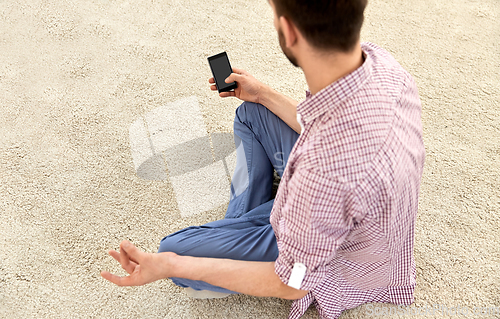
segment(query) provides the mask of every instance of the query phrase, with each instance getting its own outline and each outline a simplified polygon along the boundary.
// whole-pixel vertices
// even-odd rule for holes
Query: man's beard
[[[281,29],[281,27],[278,31],[279,39],[279,43],[282,50],[285,55],[288,59],[295,67],[299,67],[296,57],[290,52],[286,46],[285,39],[284,35]]]

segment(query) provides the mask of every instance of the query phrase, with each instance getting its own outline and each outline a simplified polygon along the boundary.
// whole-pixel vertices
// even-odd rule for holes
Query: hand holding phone
[[[268,87],[256,79],[249,73],[243,69],[233,68],[230,77],[222,80],[230,82],[237,82],[237,86],[234,90],[230,91],[220,92],[219,96],[224,98],[227,97],[236,97],[244,101],[252,102],[256,103],[260,103],[260,96],[268,91]],[[218,90],[215,78],[214,77],[209,79],[209,83],[211,84],[210,88],[213,92]]]
[[[237,88],[237,82],[226,83],[225,80],[232,74],[232,69],[229,62],[228,57],[226,52],[221,53],[207,58],[215,81],[216,86],[220,94],[222,92],[227,92],[233,90]]]

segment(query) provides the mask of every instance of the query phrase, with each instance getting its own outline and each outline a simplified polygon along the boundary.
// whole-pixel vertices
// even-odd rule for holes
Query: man
[[[421,109],[416,86],[410,75],[385,51],[373,44],[359,42],[366,0],[295,0],[270,0],[282,50],[293,65],[303,69],[309,88],[305,102],[298,103],[274,91],[243,70],[235,69],[226,82],[238,81],[238,88],[233,92],[220,93],[221,97],[234,96],[245,101],[236,111],[234,128],[238,159],[232,182],[232,193],[225,219],[200,226],[189,227],[166,237],[162,240],[158,254],[144,253],[127,241],[121,243],[120,252],[109,251],[130,275],[122,278],[103,271],[103,277],[118,285],[142,285],[159,279],[170,278],[179,286],[188,288],[193,296],[202,291],[210,291],[205,297],[224,296],[231,293],[242,293],[257,296],[270,296],[294,300],[289,318],[299,318],[311,304],[315,304],[322,318],[337,318],[342,311],[369,302],[385,302],[404,305],[412,304],[416,273],[413,253],[414,231],[424,156],[420,115]],[[274,169],[282,176],[276,199],[270,198]]]

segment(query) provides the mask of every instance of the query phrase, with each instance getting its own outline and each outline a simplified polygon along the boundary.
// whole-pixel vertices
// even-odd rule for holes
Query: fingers
[[[126,240],[125,240],[121,242],[120,247],[121,250],[125,251],[128,256],[130,256],[129,260],[130,259],[136,262],[136,263],[140,262],[141,257],[143,253],[142,251],[141,251],[135,246],[130,242]]]
[[[109,254],[110,255],[116,260],[119,262],[121,261],[120,253],[116,251],[112,250],[108,251]],[[130,263],[134,263],[137,264],[137,261],[132,258],[129,256],[128,256],[130,261],[132,262]]]
[[[242,77],[242,75],[235,73],[231,73],[231,75],[227,78],[225,80],[226,83],[236,82],[240,82],[240,80]]]
[[[232,68],[233,73],[239,75],[245,75],[249,73],[245,71],[245,70],[237,68]],[[212,77],[210,78],[209,79],[209,83],[214,84],[215,82],[214,78]]]
[[[236,96],[234,90],[233,92],[229,91],[231,92],[222,92],[218,95],[223,98],[228,97],[232,97]]]
[[[120,253],[114,256],[119,257],[119,261],[122,266],[122,268],[130,274],[134,271],[136,267],[139,262],[141,251],[138,249],[131,243],[127,241],[123,241],[120,245]]]
[[[227,97],[236,96],[234,91],[229,91],[231,92],[223,92],[218,95],[221,97]],[[216,91],[218,90],[216,85],[214,84],[215,82],[213,78],[211,78],[210,80],[209,78],[209,83],[213,83],[212,84],[210,87],[210,88],[212,91]],[[241,76],[239,75],[234,73],[230,75]],[[227,83],[233,82],[231,81],[226,80]],[[233,67],[233,70],[240,70],[238,69],[234,69]],[[228,78],[229,79],[231,76]]]
[[[119,286],[136,286],[141,284],[136,282],[135,283],[134,279],[130,276],[121,277],[110,273],[105,271],[101,271],[101,276],[105,279]]]
[[[119,277],[117,276],[112,274],[106,271],[102,271],[100,274],[103,278],[113,283],[117,284],[117,281],[115,277]]]
[[[121,264],[122,268],[130,274],[129,276],[121,277],[110,273],[106,271],[101,271],[101,276],[105,279],[119,286],[135,286],[144,284],[144,282],[140,282],[138,275],[140,272],[140,267],[138,261],[142,259],[143,252],[141,251],[131,243],[127,241],[123,241],[120,245],[120,252],[112,250],[108,252],[111,256]]]
[[[123,269],[129,274],[133,272],[135,268],[135,265],[131,263],[130,259],[128,255],[125,250],[121,247],[120,248],[120,252],[119,255],[118,253],[119,261]]]
[[[232,67],[234,68],[232,68],[234,73],[243,74],[247,74],[247,73],[246,71],[242,69],[236,68]]]
[[[236,96],[234,91],[231,91],[227,92],[223,92],[219,93],[219,96],[223,98],[228,97]],[[212,89],[211,87],[212,91],[217,91],[217,88],[214,86]]]
[[[112,250],[109,250],[108,252],[110,256],[112,256],[116,261],[120,262],[120,253],[116,251]]]
[[[234,91],[229,91],[231,92],[222,92],[218,95],[221,97],[223,97],[236,96]],[[209,88],[213,91],[217,91],[217,89],[216,85],[213,85]]]
[[[129,265],[126,267],[125,268],[122,264],[122,268],[128,272],[130,274],[134,271],[137,265],[137,263],[129,258]],[[113,250],[109,250],[111,251],[108,251],[109,255],[111,256],[117,261],[121,264],[121,256],[119,252]]]

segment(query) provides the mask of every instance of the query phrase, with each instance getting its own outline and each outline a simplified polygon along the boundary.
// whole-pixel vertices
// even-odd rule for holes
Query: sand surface
[[[227,204],[227,173],[234,163],[234,150],[217,151],[213,136],[230,136],[235,108],[241,103],[235,99],[221,99],[209,90],[207,79],[211,76],[206,57],[227,50],[233,66],[246,69],[257,78],[297,100],[303,99],[306,84],[300,69],[295,69],[281,53],[272,21],[272,12],[266,0],[205,1],[201,0],[74,1],[54,0],[0,0],[0,318],[286,318],[291,301],[237,295],[222,300],[192,300],[168,280],[137,288],[119,288],[105,281],[98,275],[102,269],[123,273],[117,263],[105,253],[118,247],[120,241],[127,238],[146,251],[155,252],[162,237],[176,230],[222,218]],[[417,80],[423,105],[424,136],[427,153],[416,233],[415,255],[418,275],[414,307],[441,305],[448,307],[500,307],[500,13],[499,0],[372,0],[368,8],[362,38],[388,49]],[[166,158],[169,148],[196,140],[213,155],[205,165],[172,169]],[[196,122],[173,121],[169,127],[154,127],[154,113],[187,115],[172,102],[191,98]],[[366,306],[346,312],[342,318],[370,318]],[[196,192],[199,206],[191,207],[185,197]],[[179,132],[179,142],[172,144],[166,132]],[[317,311],[311,307],[303,318],[317,318]],[[151,145],[141,144],[144,136],[158,139]],[[158,150],[160,158],[145,158]],[[191,184],[190,175],[203,176]],[[500,318],[490,313],[484,318]],[[428,317],[447,317],[437,313]]]

